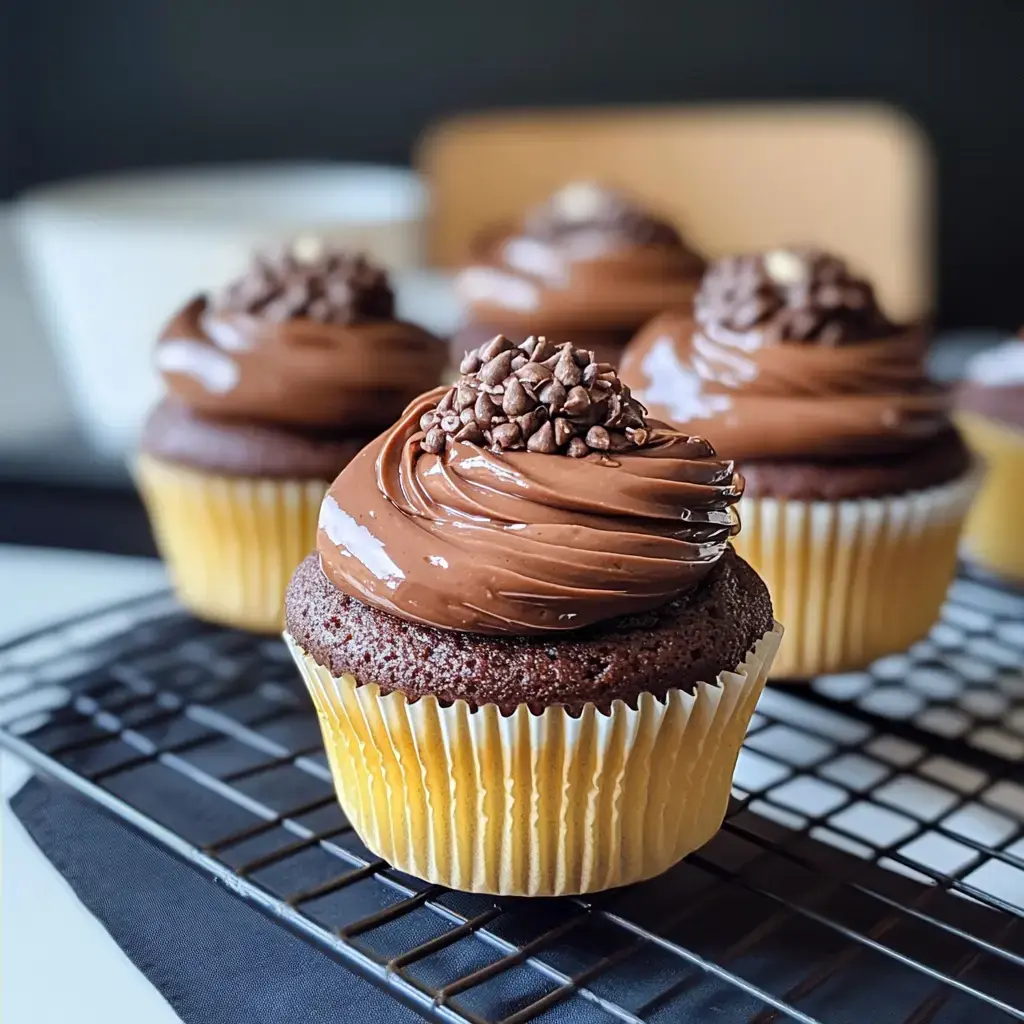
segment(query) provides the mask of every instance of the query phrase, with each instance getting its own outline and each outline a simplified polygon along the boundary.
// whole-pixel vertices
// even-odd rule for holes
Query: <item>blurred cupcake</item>
[[[957,391],[958,422],[970,446],[982,456],[987,471],[983,487],[969,515],[964,540],[964,550],[967,557],[983,569],[1010,581],[1024,583],[1024,541],[1022,537],[1020,509],[1024,503],[1024,334],[978,355],[969,362],[965,380]]]
[[[722,823],[737,755],[780,636],[765,585],[729,546],[742,482],[706,442],[649,422],[612,371],[581,350],[531,338],[517,348],[501,336],[473,354],[456,386],[427,393],[344,470],[323,500],[316,552],[300,565],[287,592],[287,640],[317,707],[340,802],[366,846],[404,871],[456,888],[501,894],[553,895],[601,890],[655,875],[710,839]]]
[[[325,250],[313,240],[300,240],[290,250],[256,258],[246,273],[219,294],[192,299],[171,319],[156,345],[156,362],[169,392],[145,423],[136,473],[157,540],[181,600],[200,617],[257,631],[277,631],[283,623],[283,593],[292,572],[314,541],[318,508],[328,483],[377,430],[392,422],[425,383],[439,380],[447,356],[444,344],[419,327],[394,320],[394,297],[385,273],[360,256]]]
[[[765,579],[788,633],[773,672],[779,678],[798,678],[859,668],[881,655],[903,650],[926,633],[935,619],[955,569],[959,532],[978,482],[968,452],[948,416],[949,396],[927,378],[924,366],[927,338],[922,327],[894,325],[880,310],[870,283],[853,275],[839,258],[814,250],[783,250],[716,261],[704,278],[692,315],[668,313],[646,326],[626,349],[621,376],[655,416],[707,435],[723,456],[735,459],[747,485],[740,511],[744,529],[736,548]]]
[[[703,259],[688,247],[674,227],[613,191],[590,183],[570,183],[528,214],[521,227],[511,231],[497,230],[481,236],[474,245],[476,264],[461,271],[455,286],[466,310],[466,323],[452,338],[453,364],[458,365],[463,355],[500,332],[518,342],[542,328],[560,339],[594,351],[598,359],[616,364],[625,344],[640,326],[660,311],[689,304],[705,265]]]

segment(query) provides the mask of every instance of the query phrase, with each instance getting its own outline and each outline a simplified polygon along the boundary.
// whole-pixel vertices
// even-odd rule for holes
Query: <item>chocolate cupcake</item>
[[[447,356],[444,344],[418,326],[394,320],[394,297],[385,272],[359,256],[324,249],[313,240],[302,240],[286,251],[257,257],[245,274],[218,294],[194,298],[172,317],[157,343],[156,362],[169,392],[145,423],[136,474],[159,545],[182,601],[203,618],[260,631],[277,631],[283,622],[283,594],[289,577],[314,540],[319,505],[327,485],[377,430],[392,422],[425,383],[439,380]]]
[[[453,364],[457,366],[463,355],[501,332],[518,343],[542,327],[560,339],[594,351],[598,359],[616,364],[624,346],[639,327],[658,312],[690,303],[705,263],[683,240],[674,227],[613,191],[588,183],[569,184],[527,215],[519,230],[484,235],[475,247],[478,262],[462,271],[455,284],[466,309],[466,323],[452,338]]]
[[[929,631],[954,573],[959,530],[978,483],[969,454],[949,417],[949,395],[927,378],[924,363],[928,336],[922,327],[894,324],[882,312],[870,283],[853,275],[840,258],[816,250],[800,249],[721,259],[709,267],[691,312],[660,316],[637,335],[623,356],[622,377],[654,415],[707,435],[725,457],[734,458],[747,483],[740,513],[745,529],[736,546],[767,582],[788,633],[773,673],[782,679],[855,669],[882,655],[902,650]]]
[[[287,640],[316,705],[340,802],[366,846],[404,871],[456,888],[506,894],[552,895],[600,890],[655,875],[712,837],[724,817],[736,757],[780,636],[766,587],[730,547],[742,482],[706,441],[649,421],[611,369],[580,349],[531,338],[517,347],[500,336],[467,357],[456,386],[427,393],[350,463],[323,498],[316,552],[299,567],[287,592]]]
[[[1024,333],[1023,329],[1020,336],[979,354],[968,363],[965,379],[957,391],[957,420],[970,446],[980,454],[986,466],[984,484],[968,518],[964,539],[964,552],[968,559],[986,571],[1012,582],[1024,583],[1024,542],[1021,537],[1021,508],[1024,503]]]

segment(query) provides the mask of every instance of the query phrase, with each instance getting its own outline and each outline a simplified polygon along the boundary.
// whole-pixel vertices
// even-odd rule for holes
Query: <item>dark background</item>
[[[1022,0],[660,0],[522,0],[502,3],[413,0],[356,4],[315,0],[0,0],[0,74],[10,80],[0,92],[0,197],[41,181],[129,167],[228,160],[318,157],[406,162],[419,132],[438,116],[484,108],[626,102],[814,99],[871,99],[892,102],[921,123],[937,155],[940,324],[1014,326],[1024,320],[1024,9]]]

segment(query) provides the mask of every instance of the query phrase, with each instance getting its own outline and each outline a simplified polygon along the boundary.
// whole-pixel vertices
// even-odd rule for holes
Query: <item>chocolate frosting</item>
[[[855,459],[913,452],[950,429],[948,393],[929,380],[925,371],[926,335],[922,327],[893,327],[876,308],[871,290],[857,279],[838,273],[834,258],[796,254],[790,263],[775,261],[779,273],[795,274],[810,259],[810,269],[802,286],[788,280],[768,292],[748,264],[725,260],[710,270],[695,304],[695,314],[667,313],[646,326],[627,347],[620,375],[655,416],[708,434],[722,454],[743,463],[754,460]],[[761,270],[773,263],[770,254],[755,259]],[[819,270],[824,266],[832,280],[822,282]],[[722,287],[723,277],[734,281],[732,290]]]
[[[566,186],[525,218],[521,231],[488,244],[485,259],[461,272],[455,284],[473,322],[495,324],[503,331],[516,332],[521,326],[528,334],[541,324],[549,331],[580,328],[636,327],[661,310],[689,303],[705,263],[686,245],[672,226],[648,213],[615,192],[586,182]]]
[[[739,525],[730,507],[741,497],[742,481],[706,441],[642,419],[639,431],[622,450],[603,449],[578,457],[529,449],[494,451],[480,443],[448,436],[439,447],[423,444],[432,426],[424,427],[450,392],[441,387],[409,406],[399,423],[364,449],[338,477],[323,501],[317,545],[324,573],[339,590],[377,609],[426,626],[488,634],[537,634],[578,629],[596,622],[657,607],[697,585],[723,553]]]
[[[426,382],[439,379],[446,360],[445,347],[437,338],[415,325],[389,319],[325,323],[302,316],[281,322],[224,307],[216,309],[202,296],[189,302],[166,326],[157,345],[156,363],[170,392],[203,415],[219,419],[312,428],[352,428],[368,434],[390,423]]]
[[[959,409],[995,420],[1016,428],[1024,429],[1024,328],[1020,336],[977,354],[967,365],[966,378],[957,389],[956,401]]]

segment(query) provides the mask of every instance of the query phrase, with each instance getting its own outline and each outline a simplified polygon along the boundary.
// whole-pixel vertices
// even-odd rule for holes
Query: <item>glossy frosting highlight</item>
[[[653,424],[647,446],[626,452],[575,459],[526,451],[493,452],[469,442],[454,442],[439,456],[421,451],[421,418],[437,406],[447,389],[437,389],[410,405],[399,423],[362,451],[334,482],[323,502],[317,545],[324,573],[341,591],[377,609],[429,626],[486,634],[540,634],[571,630],[625,614],[653,609],[696,585],[719,559],[738,526],[731,506],[739,499],[743,484],[730,463],[717,461],[708,442]]]

